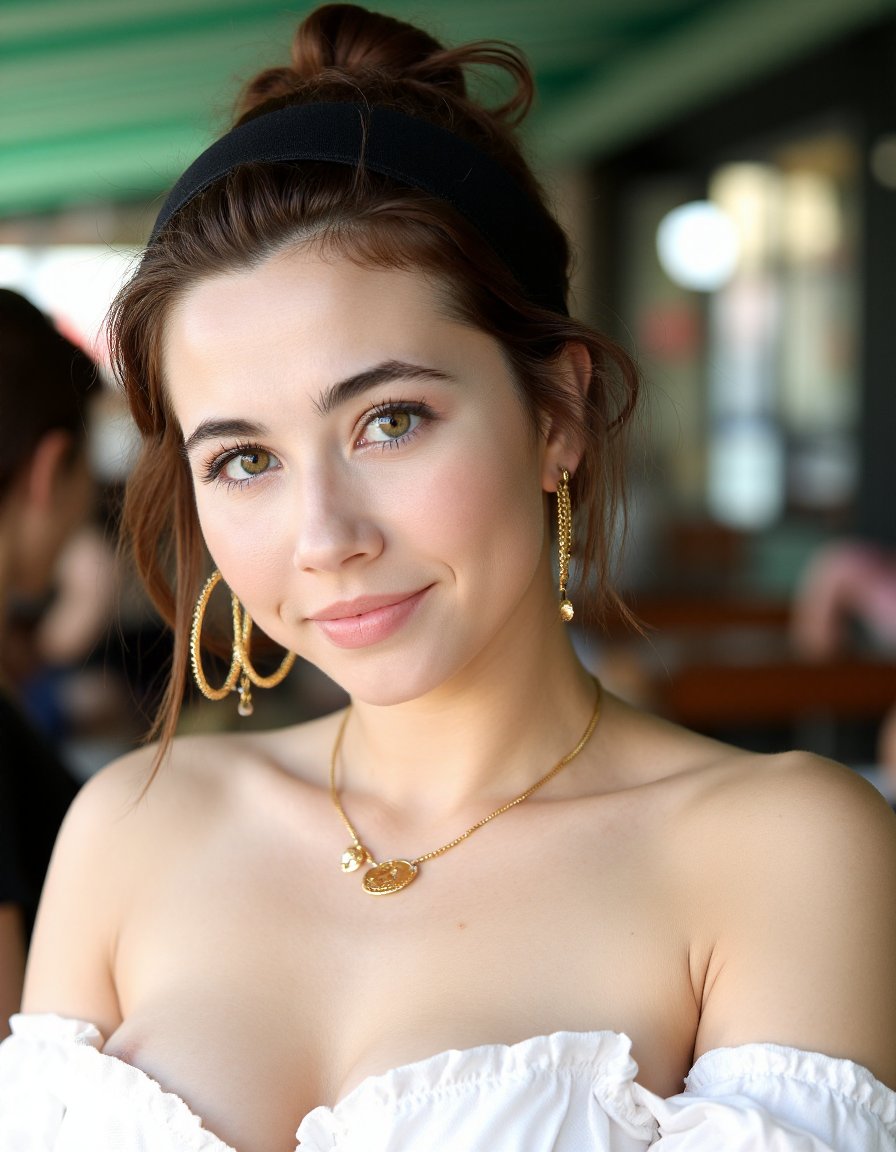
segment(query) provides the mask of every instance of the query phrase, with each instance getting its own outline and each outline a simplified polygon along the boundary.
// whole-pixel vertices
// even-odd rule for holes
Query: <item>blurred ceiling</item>
[[[286,60],[292,28],[314,4],[240,0],[0,0],[0,216],[49,211],[79,203],[134,200],[158,195],[200,149],[226,127],[231,101],[241,82],[261,67]],[[378,6],[389,14],[418,21],[450,44],[478,38],[506,38],[526,50],[536,72],[540,95],[530,132],[535,151],[546,163],[569,162],[607,152],[698,104],[846,32],[894,12],[896,0],[390,0]]]

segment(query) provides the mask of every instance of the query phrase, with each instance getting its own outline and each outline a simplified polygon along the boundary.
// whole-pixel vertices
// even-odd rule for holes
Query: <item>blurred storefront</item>
[[[882,5],[880,19],[787,62],[599,155],[592,164],[594,258],[583,297],[639,358],[646,380],[647,409],[643,438],[633,455],[632,547],[621,573],[635,604],[661,633],[640,646],[641,666],[624,669],[633,691],[684,721],[730,733],[746,722],[787,728],[801,742],[847,757],[873,756],[873,728],[896,694],[895,654],[881,649],[875,637],[857,633],[839,665],[814,666],[795,658],[787,638],[791,599],[810,555],[831,537],[855,536],[887,546],[896,544],[896,80],[896,17]]]
[[[621,318],[616,335],[637,349],[651,394],[647,437],[667,512],[676,522],[744,535],[767,553],[746,571],[704,575],[744,581],[755,588],[787,590],[803,550],[831,532],[855,532],[894,541],[892,434],[896,426],[896,337],[888,303],[896,296],[896,217],[896,22],[890,19],[697,110],[596,163],[594,170],[599,236],[592,291],[604,316]],[[674,565],[638,577],[661,583],[675,579]],[[780,539],[778,555],[768,542]]]

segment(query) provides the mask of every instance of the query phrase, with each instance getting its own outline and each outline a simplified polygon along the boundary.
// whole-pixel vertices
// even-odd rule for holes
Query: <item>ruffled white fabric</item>
[[[754,1044],[712,1051],[699,1058],[686,1079],[686,1091],[665,1101],[655,1096],[649,1106],[659,1125],[661,1137],[652,1147],[667,1152],[702,1152],[711,1149],[729,1152],[829,1152],[896,1152],[896,1093],[877,1080],[866,1068],[850,1061],[770,1044]]]
[[[433,1152],[443,1149],[468,1152],[643,1152],[656,1137],[656,1125],[648,1110],[637,1101],[631,1090],[638,1065],[631,1059],[629,1038],[611,1032],[583,1033],[563,1032],[534,1038],[512,1046],[490,1045],[460,1051],[452,1050],[364,1081],[333,1108],[317,1107],[305,1117],[297,1133],[302,1152]]]
[[[236,1152],[206,1129],[183,1101],[136,1068],[101,1052],[104,1041],[99,1031],[90,1023],[49,1015],[12,1016],[13,1035],[0,1045],[0,1151],[5,1152]]]
[[[681,1094],[665,1100],[638,1086],[628,1038],[617,1033],[559,1033],[508,1046],[494,1045],[443,1053],[366,1080],[333,1107],[315,1107],[301,1122],[296,1137],[302,1152],[599,1152],[896,1152],[896,1094],[855,1063],[763,1043],[708,1052],[694,1064]],[[52,1015],[14,1016],[12,1037],[0,1045],[0,1151],[5,1152],[236,1152],[204,1127],[186,1104],[139,1070],[102,1052],[103,1038],[93,1025]]]

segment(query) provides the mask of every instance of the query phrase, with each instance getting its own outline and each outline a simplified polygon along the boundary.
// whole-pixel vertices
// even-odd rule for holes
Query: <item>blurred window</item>
[[[719,521],[740,528],[761,528],[775,523],[783,516],[831,512],[847,507],[857,490],[858,334],[859,330],[857,240],[858,153],[848,136],[833,132],[797,140],[769,152],[762,160],[724,165],[711,174],[708,197],[733,223],[739,238],[739,257],[732,277],[709,297],[707,354],[708,426],[707,496],[710,513]]]

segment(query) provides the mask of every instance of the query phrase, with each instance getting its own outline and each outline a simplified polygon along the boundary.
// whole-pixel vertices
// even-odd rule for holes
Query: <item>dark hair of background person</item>
[[[9,289],[0,288],[0,424],[4,437],[4,450],[0,458],[0,501],[5,498],[13,482],[43,436],[51,430],[59,429],[70,433],[72,438],[71,455],[77,455],[86,437],[85,412],[87,392],[96,383],[96,366],[89,356],[59,332],[48,317],[21,295]]]
[[[17,483],[29,474],[29,467],[45,436],[63,431],[70,442],[60,458],[63,468],[57,475],[59,484],[66,483],[65,468],[80,462],[86,449],[86,412],[88,393],[96,381],[96,368],[90,357],[57,330],[50,319],[21,295],[9,289],[0,289],[0,424],[4,437],[4,450],[0,458],[0,507],[16,513]],[[21,913],[22,943],[27,944],[56,833],[77,787],[51,747],[31,726],[5,684],[0,682],[0,905],[11,905]],[[17,591],[14,584],[1,590],[0,625],[4,646],[2,654],[5,675],[9,640],[6,597]],[[27,548],[16,536],[16,522],[1,521],[13,536],[6,543],[14,558],[28,563]],[[77,525],[68,503],[63,514],[71,519],[71,531]],[[66,531],[59,529],[57,545],[64,543]],[[46,509],[48,519],[58,514],[51,508]],[[52,560],[52,551],[41,562]]]
[[[619,521],[624,460],[620,432],[635,408],[638,372],[627,352],[583,323],[532,303],[478,232],[447,203],[364,169],[324,162],[246,163],[203,190],[167,222],[109,311],[113,362],[145,444],[129,483],[123,519],[137,567],[157,608],[174,630],[173,666],[163,707],[151,735],[160,737],[158,765],[175,731],[186,684],[191,613],[202,581],[203,549],[189,470],[182,449],[182,435],[166,398],[162,353],[165,319],[184,292],[204,278],[251,267],[283,249],[304,244],[373,267],[424,271],[444,287],[447,305],[459,319],[494,337],[504,349],[535,430],[545,418],[586,432],[585,453],[571,485],[584,619],[597,620],[609,605],[624,610],[610,581],[610,550]],[[397,20],[343,3],[316,9],[296,30],[290,65],[265,70],[248,83],[237,104],[235,124],[290,105],[343,101],[393,108],[446,129],[489,154],[509,171],[538,204],[544,228],[570,268],[569,246],[523,156],[514,131],[533,101],[533,80],[520,52],[503,43],[477,42],[448,50],[426,33]],[[592,387],[586,400],[559,381],[558,364],[568,343],[584,344],[594,363]],[[469,96],[466,73],[485,66],[500,71],[511,92],[502,105],[489,109]]]

